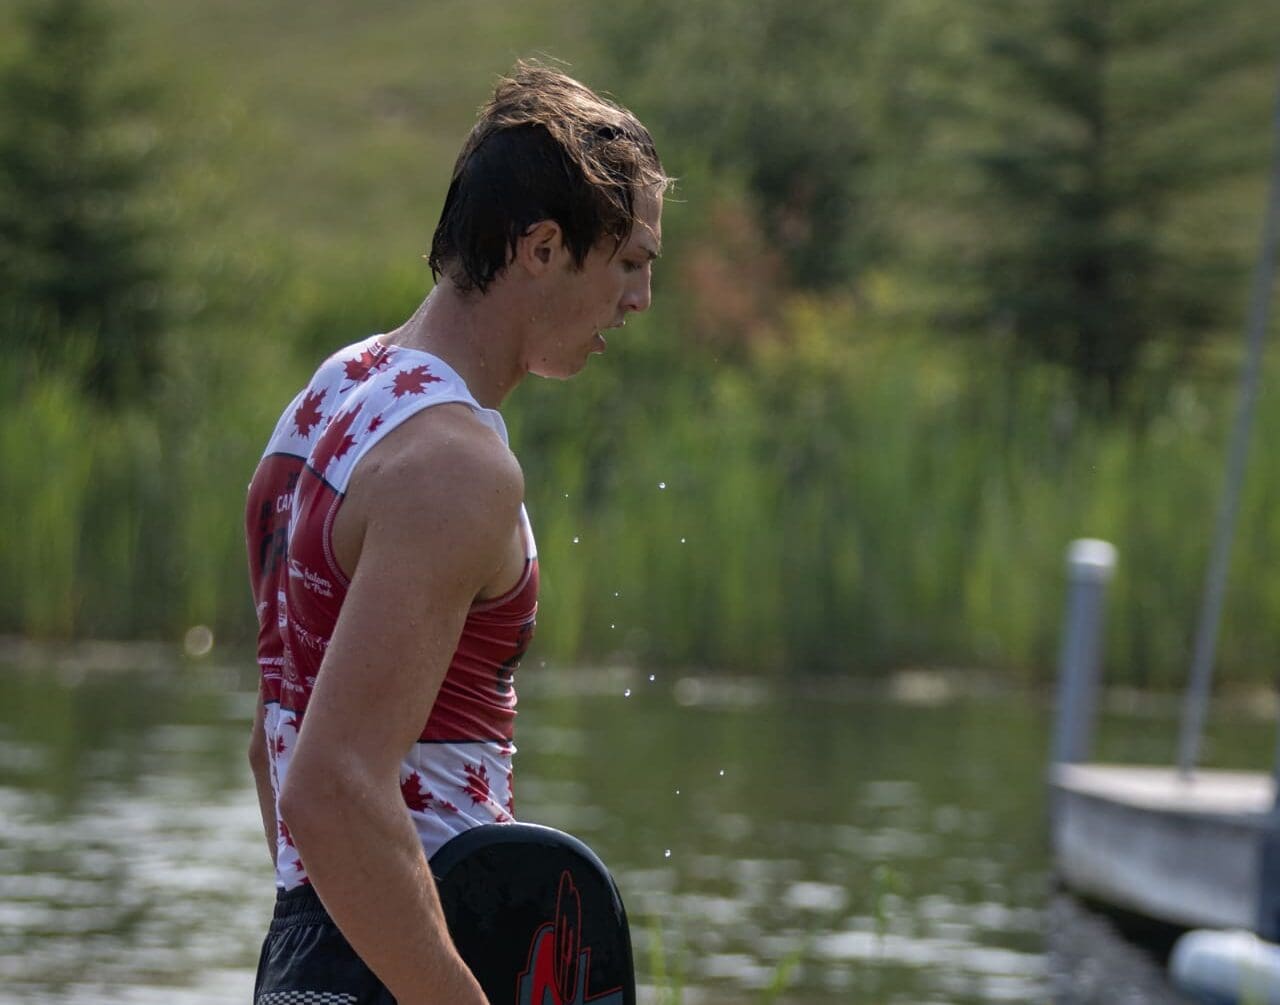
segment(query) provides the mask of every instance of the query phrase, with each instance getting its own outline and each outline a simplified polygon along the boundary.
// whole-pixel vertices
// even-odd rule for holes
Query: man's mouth
[[[606,345],[606,341],[603,335],[604,331],[621,328],[625,326],[626,322],[626,317],[610,325],[596,331],[593,341],[593,347],[592,352],[597,353],[602,353]]]

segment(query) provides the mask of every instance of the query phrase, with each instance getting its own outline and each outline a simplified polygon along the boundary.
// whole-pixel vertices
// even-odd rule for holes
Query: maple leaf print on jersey
[[[424,793],[422,789],[422,778],[417,772],[411,772],[401,783],[401,791],[406,806],[411,810],[418,812],[424,812],[430,808],[432,796],[429,790]]]
[[[464,771],[467,776],[466,792],[472,800],[473,804],[478,804],[490,800],[490,784],[486,769],[483,763],[474,764],[464,764]]]
[[[423,788],[421,776],[416,771],[410,773],[401,783],[401,792],[407,807],[411,810],[419,812],[425,812],[433,808],[449,812],[457,812],[457,807],[448,801],[435,797],[431,791]]]
[[[395,398],[400,398],[407,394],[423,394],[427,385],[432,383],[441,382],[442,378],[433,375],[426,364],[407,370],[401,371],[395,375],[390,389]]]
[[[377,431],[384,423],[383,417],[381,414],[376,416],[371,420],[367,429],[367,433],[371,435]]]
[[[370,378],[373,374],[383,371],[389,367],[394,354],[381,345],[376,345],[372,348],[363,350],[356,358],[344,362],[344,374],[347,380],[351,382],[351,386],[361,383]]]
[[[278,822],[279,835],[288,847],[295,847],[295,845],[288,827],[286,823],[281,818]]]
[[[316,471],[323,475],[332,461],[340,459],[355,445],[355,438],[348,433],[362,405],[357,404],[354,408],[333,417],[329,423],[313,451],[312,462]]]
[[[317,392],[308,392],[294,414],[294,424],[298,435],[304,438],[309,437],[311,432],[323,417],[319,407],[327,392],[323,389]]]

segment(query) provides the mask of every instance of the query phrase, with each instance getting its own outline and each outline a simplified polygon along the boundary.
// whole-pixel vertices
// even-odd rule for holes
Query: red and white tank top
[[[249,561],[259,626],[258,657],[263,683],[264,714],[273,788],[278,799],[319,668],[347,591],[348,581],[335,559],[330,534],[358,460],[397,425],[426,408],[443,403],[464,403],[507,442],[506,428],[498,412],[479,406],[458,374],[439,358],[421,351],[385,345],[374,336],[330,356],[281,416],[250,484],[246,516]],[[513,821],[512,764],[516,696],[513,677],[534,630],[538,590],[536,547],[524,508],[519,516],[526,545],[526,565],[519,583],[504,596],[474,604],[470,611],[448,671],[418,740],[405,755],[399,772],[404,800],[428,856],[456,834],[479,824]],[[306,882],[306,872],[277,808],[277,885],[288,890]]]

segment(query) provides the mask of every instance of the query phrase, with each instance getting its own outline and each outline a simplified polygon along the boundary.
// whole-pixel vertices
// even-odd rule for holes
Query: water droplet
[[[658,488],[663,491],[667,487],[665,481],[660,481],[658,484]]]
[[[616,598],[618,598],[620,594],[619,593],[618,591],[615,591],[613,595]]]
[[[675,792],[676,796],[680,795],[680,789],[676,789]]]
[[[679,540],[681,544],[685,544],[687,539],[683,537]]]
[[[185,652],[191,657],[201,657],[209,654],[213,648],[214,642],[213,632],[207,625],[195,625],[186,632],[183,643]]]
[[[611,630],[616,629],[616,624],[612,624],[611,622],[610,626]]]
[[[671,849],[666,849],[664,853],[664,858],[670,858],[671,856]]]
[[[624,691],[624,698],[629,698],[632,692],[630,688],[626,688]]]
[[[573,542],[571,543],[578,544],[580,539],[577,535],[573,537]]]
[[[726,774],[724,769],[720,769],[719,774],[720,777],[722,777]]]
[[[649,682],[654,682],[656,678],[656,675],[650,673],[649,678],[648,677]]]

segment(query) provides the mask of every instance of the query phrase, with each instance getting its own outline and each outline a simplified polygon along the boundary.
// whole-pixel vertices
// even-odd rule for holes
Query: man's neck
[[[429,352],[443,360],[460,375],[479,404],[487,408],[497,408],[527,373],[521,355],[522,336],[520,328],[512,321],[520,315],[506,304],[500,288],[496,286],[484,295],[463,293],[445,278],[431,292],[409,319],[385,337],[388,343]]]

